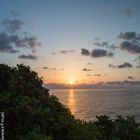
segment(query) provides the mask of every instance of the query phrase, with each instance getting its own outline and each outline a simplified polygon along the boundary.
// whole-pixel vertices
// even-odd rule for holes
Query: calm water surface
[[[117,115],[125,115],[123,116],[130,115],[134,115],[136,118],[136,120],[140,121],[140,89],[60,89],[56,89],[54,90],[50,90],[50,94],[57,96],[60,101],[70,109],[72,113],[76,118],[85,120],[87,121],[96,119],[95,118],[95,116],[100,115],[108,115],[112,117],[113,118]]]

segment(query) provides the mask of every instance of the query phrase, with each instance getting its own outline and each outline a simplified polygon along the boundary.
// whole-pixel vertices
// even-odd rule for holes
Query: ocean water
[[[95,120],[96,118],[96,116],[103,115],[108,115],[112,118],[114,118],[118,115],[128,116],[129,114],[130,116],[134,115],[137,121],[140,121],[140,89],[134,89],[130,88],[132,89],[56,89],[50,90],[50,94],[53,95],[57,96],[61,103],[62,103],[68,107],[73,115],[78,119],[87,120],[85,121]]]

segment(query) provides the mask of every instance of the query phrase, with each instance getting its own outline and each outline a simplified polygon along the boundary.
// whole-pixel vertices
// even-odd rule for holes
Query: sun
[[[69,84],[72,85],[74,85],[75,81],[71,80],[69,80]]]

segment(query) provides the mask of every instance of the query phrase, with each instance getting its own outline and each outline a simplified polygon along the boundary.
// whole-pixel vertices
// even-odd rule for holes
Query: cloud
[[[64,54],[69,53],[75,53],[75,50],[60,50],[60,53]]]
[[[110,52],[106,51],[108,50],[100,49],[95,49],[90,52],[89,50],[85,49],[82,48],[81,50],[81,54],[87,56],[91,56],[93,58],[106,57],[106,56],[109,57],[113,57],[114,55],[114,53]]]
[[[27,34],[25,34],[22,28],[22,25],[25,23],[21,20],[16,18],[17,19],[6,19],[1,22],[1,26],[2,25],[0,29],[1,33],[0,31],[0,52],[15,53],[20,51],[16,49],[19,48],[29,48],[33,51],[31,52],[35,52],[35,49],[40,46],[41,46],[41,42],[39,42],[37,37],[34,35],[30,36]],[[21,32],[18,32],[19,31]]]
[[[19,19],[6,19],[1,22],[1,23],[9,32],[13,32],[12,33],[17,31],[20,30],[22,25],[23,25],[23,21]]]
[[[107,41],[101,41],[101,40],[97,38],[96,41],[94,38],[93,43],[93,45],[101,47],[105,47],[106,49],[110,49],[114,50],[118,47],[117,46],[113,44],[109,44],[109,42]]]
[[[107,50],[101,49],[95,49],[91,52],[91,56],[94,58],[103,57],[108,56],[109,57],[113,57],[114,53],[110,52],[105,51]]]
[[[126,68],[132,68],[133,66],[133,65],[127,62],[126,62],[122,64],[117,66],[119,69]]]
[[[89,65],[95,65],[92,63],[86,63]]]
[[[101,88],[99,89],[104,88],[102,89],[107,88],[114,88],[112,89],[120,87],[118,88],[121,88],[128,87],[126,88],[130,87],[131,89],[133,86],[133,89],[135,85],[135,87],[139,87],[140,85],[140,81],[130,81],[126,80],[124,81],[112,81],[108,82],[104,83],[106,82],[102,82],[91,84],[78,84],[78,83],[74,85],[73,86],[74,89],[90,89]],[[71,85],[67,84],[65,84],[61,83],[63,84],[57,83],[50,83],[43,85],[47,87],[47,88],[54,89],[70,89],[71,87]],[[93,80],[92,82],[94,82]],[[131,86],[132,84],[132,87]]]
[[[118,48],[116,45],[112,44],[106,47],[106,48],[114,50]]]
[[[93,76],[101,76],[101,74],[96,74]]]
[[[54,55],[57,53],[53,52],[50,54]]]
[[[119,65],[117,66],[116,66],[112,64],[108,64],[109,67],[112,68],[120,68],[118,69],[127,68],[132,68],[133,66],[133,65],[127,62],[124,63]]]
[[[140,86],[140,81],[131,81],[125,80],[123,81],[114,81],[105,83],[104,85],[111,85],[111,88],[113,86],[117,87],[115,86],[121,86],[121,87],[125,86],[129,87],[128,86],[134,85],[132,86],[136,85],[134,86]]]
[[[36,47],[42,45],[40,44],[42,43],[38,42],[37,37],[34,36],[30,37],[25,36],[24,38],[20,38],[18,35],[10,34],[10,35],[7,33],[1,32],[0,35],[0,52],[9,52],[7,53],[16,52],[20,52],[17,50],[13,48],[17,48],[15,47],[20,48],[31,48],[33,52],[34,50],[35,52],[35,49]]]
[[[140,54],[140,45],[127,41],[123,41],[120,45],[120,49],[123,50],[124,50],[130,53],[135,54]]]
[[[90,55],[90,54],[89,50],[85,49],[82,48],[81,50],[81,54],[86,56]]]
[[[61,50],[60,53],[65,54],[68,52],[65,50]]]
[[[30,59],[34,60],[38,58],[37,57],[33,55],[29,54],[30,55],[19,55],[18,58],[21,59]]]
[[[114,53],[110,52],[108,52],[106,56],[111,57],[115,56],[114,55]]]
[[[137,66],[136,67],[136,68],[140,68],[140,65],[139,65]]]
[[[106,82],[107,85],[120,85],[122,83],[119,81],[109,81],[111,82]]]
[[[44,67],[42,68],[44,69],[53,70],[58,70],[56,68]]]
[[[123,83],[131,85],[139,85],[140,83],[140,81],[132,81],[124,80]]]
[[[91,69],[83,68],[83,71],[93,71]]]
[[[106,41],[102,41],[102,42],[97,41],[92,43],[94,44],[92,45],[100,46],[101,47],[108,46],[110,44]]]
[[[42,66],[43,69],[56,71],[57,70],[64,70],[64,68],[53,68],[44,66],[43,68]]]
[[[137,61],[140,65],[140,56],[138,56],[135,60],[136,63]]]
[[[74,53],[76,51],[74,50],[68,50],[68,52]]]
[[[42,67],[44,69],[49,69],[49,67],[44,67],[46,66]]]
[[[112,68],[116,68],[116,66],[112,64],[108,64],[109,67]]]
[[[98,37],[96,37],[92,40],[97,41],[99,41],[102,40]]]
[[[36,36],[26,37],[28,36],[24,37],[25,38],[21,40],[21,42],[23,45],[19,47],[23,47],[22,46],[30,48],[34,51],[35,51],[35,48],[39,46],[41,46],[41,42],[39,42]]]
[[[5,33],[1,32],[3,33],[0,33],[0,52],[14,53],[18,52],[18,50],[15,50],[12,45],[14,42],[12,38],[14,38],[14,36],[10,36]]]
[[[123,32],[125,33],[121,32],[118,37],[119,39],[123,39],[124,41],[120,43],[119,47],[120,49],[128,52],[134,54],[140,54],[140,34],[139,34],[135,32]]]
[[[10,11],[12,16],[16,17],[21,16],[19,15],[21,14],[16,11],[12,9],[11,11]]]
[[[140,40],[140,34],[138,34],[135,32],[123,32],[125,33],[121,32],[118,37],[120,39],[126,40],[135,41]]]
[[[93,76],[89,74],[85,75],[89,77],[89,76]]]
[[[130,76],[126,77],[129,79],[134,79],[134,77]]]
[[[70,88],[70,86],[65,84],[55,83],[48,83],[44,85],[46,86],[46,87],[50,89],[65,89]]]

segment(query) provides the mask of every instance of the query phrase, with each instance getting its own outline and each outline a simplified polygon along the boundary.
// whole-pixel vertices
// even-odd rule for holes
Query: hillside
[[[4,64],[0,64],[0,106],[1,112],[5,112],[4,115],[4,134],[5,140],[140,140],[140,131],[139,124],[135,121],[134,117],[129,116],[127,117],[118,116],[115,120],[111,120],[108,116],[98,116],[97,121],[91,122],[87,122],[80,120],[75,119],[68,108],[60,103],[58,99],[55,96],[49,95],[49,90],[43,87],[43,80],[38,77],[37,73],[31,70],[29,66],[19,65],[16,67],[11,67]]]

